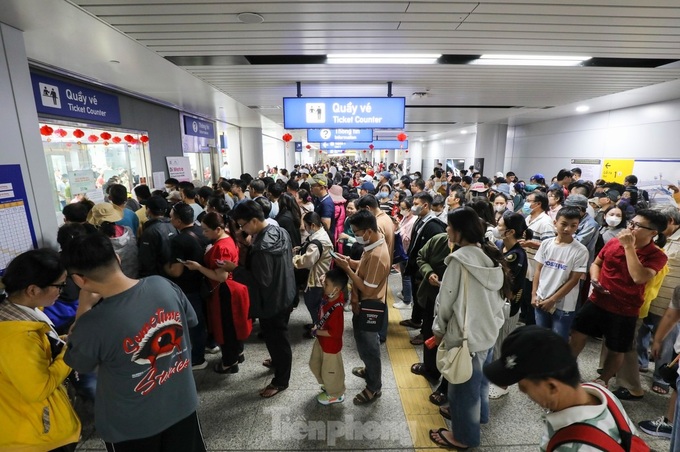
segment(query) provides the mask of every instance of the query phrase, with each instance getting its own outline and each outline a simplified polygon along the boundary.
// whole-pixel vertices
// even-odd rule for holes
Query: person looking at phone
[[[583,350],[588,336],[604,337],[606,346],[609,350],[600,379],[595,381],[605,386],[622,365],[625,352],[629,351],[633,344],[636,323],[644,298],[645,285],[665,266],[668,259],[660,247],[666,241],[663,232],[666,228],[667,221],[664,215],[656,211],[645,209],[639,211],[628,224],[628,228],[622,231],[604,246],[590,268],[591,283],[594,289],[586,303],[576,315],[572,327],[570,345],[575,358]],[[656,243],[652,240],[658,235]]]

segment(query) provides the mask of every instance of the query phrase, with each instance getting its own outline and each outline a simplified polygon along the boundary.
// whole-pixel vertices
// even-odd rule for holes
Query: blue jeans
[[[542,327],[550,329],[562,337],[568,342],[572,324],[575,316],[575,311],[567,312],[557,309],[551,314],[541,309],[535,309],[535,318],[536,324]]]
[[[412,300],[412,295],[411,278],[409,275],[405,275],[406,262],[399,262],[400,273],[401,271],[402,290],[403,302],[406,304],[410,304]]]
[[[359,355],[365,366],[366,384],[367,389],[373,393],[378,391],[382,388],[381,375],[381,358],[379,337],[378,333],[359,330],[358,321],[359,316],[355,314],[353,317],[353,329],[354,337]]]
[[[649,357],[648,353],[652,337],[658,327],[661,317],[655,314],[649,314],[643,321],[638,331],[636,344],[638,356],[639,366],[645,368],[649,367]],[[659,358],[655,363],[655,371],[653,375],[653,380],[654,384],[667,388],[669,386],[657,372],[663,364],[668,363],[672,360],[673,354],[673,347],[680,330],[679,325],[675,325],[664,340],[662,344],[661,352]]]
[[[451,428],[457,441],[469,447],[477,447],[480,443],[480,424],[489,422],[489,405],[488,400],[489,384],[481,371],[490,349],[480,352],[474,353],[472,358],[473,370],[471,378],[466,383],[448,385],[448,399],[450,404],[451,422]]]
[[[308,287],[306,291],[303,294],[305,304],[309,312],[312,319],[312,324],[316,324],[319,320],[319,311],[322,301],[323,291],[323,287]]]
[[[196,314],[198,321],[197,325],[189,329],[189,333],[191,345],[191,360],[194,365],[203,363],[205,360],[205,350],[207,338],[207,330],[204,310],[203,307],[204,304],[202,299],[200,293],[190,293],[185,294]]]

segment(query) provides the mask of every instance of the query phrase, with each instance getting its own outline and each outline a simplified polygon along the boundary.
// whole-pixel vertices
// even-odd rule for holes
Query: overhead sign
[[[613,160],[609,159],[605,159],[602,168],[601,178],[607,182],[612,182],[623,183],[626,176],[633,174],[633,168],[635,161],[632,159],[619,159]]]
[[[309,129],[307,132],[307,141],[312,143],[331,142],[344,142],[349,141],[370,142],[373,138],[373,129]]]
[[[408,149],[408,140],[404,141],[390,140],[375,140],[377,141],[361,142],[323,142],[319,144],[320,149],[325,150],[337,149],[340,150],[350,150],[361,149],[368,150],[371,144],[375,151],[385,150]]]
[[[404,125],[405,97],[391,97],[387,98],[283,98],[284,129],[323,129],[354,128],[358,129],[375,128],[384,128],[403,129]]]
[[[117,96],[43,76],[31,73],[31,80],[37,112],[45,114],[68,117],[115,124],[121,124],[119,104]]]
[[[302,152],[302,142],[295,142],[295,152]]]
[[[183,117],[184,121],[184,129],[185,135],[189,135],[211,139],[215,139],[215,128],[213,122],[206,121],[196,118],[184,115]]]

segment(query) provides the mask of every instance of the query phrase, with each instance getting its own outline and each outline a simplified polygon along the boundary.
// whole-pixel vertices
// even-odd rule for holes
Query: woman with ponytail
[[[480,424],[488,422],[488,383],[482,373],[482,366],[495,343],[500,329],[504,322],[503,307],[506,299],[511,297],[511,278],[501,251],[485,238],[485,228],[477,213],[471,208],[465,207],[449,212],[447,232],[450,241],[460,247],[445,259],[446,266],[435,308],[433,331],[437,344],[443,341],[446,351],[462,345],[466,324],[468,348],[472,356],[472,377],[464,383],[449,384],[448,400],[452,401],[449,409],[451,417],[451,430],[443,429],[429,431],[431,440],[440,446],[460,449],[480,446]]]

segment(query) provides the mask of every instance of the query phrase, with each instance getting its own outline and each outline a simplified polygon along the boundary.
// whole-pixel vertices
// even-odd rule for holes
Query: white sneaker
[[[207,368],[208,364],[208,361],[206,360],[205,359],[202,363],[198,364],[192,364],[192,370],[196,371],[197,370],[201,370]]]
[[[489,387],[489,398],[492,399],[498,399],[505,395],[509,393],[509,392],[508,388],[504,389],[490,382]]]
[[[403,301],[399,301],[399,302],[393,304],[393,307],[397,309],[406,309],[411,307],[411,303],[404,303]]]
[[[220,353],[221,350],[219,346],[217,346],[210,348],[206,347],[205,352],[209,354],[215,354]]]

